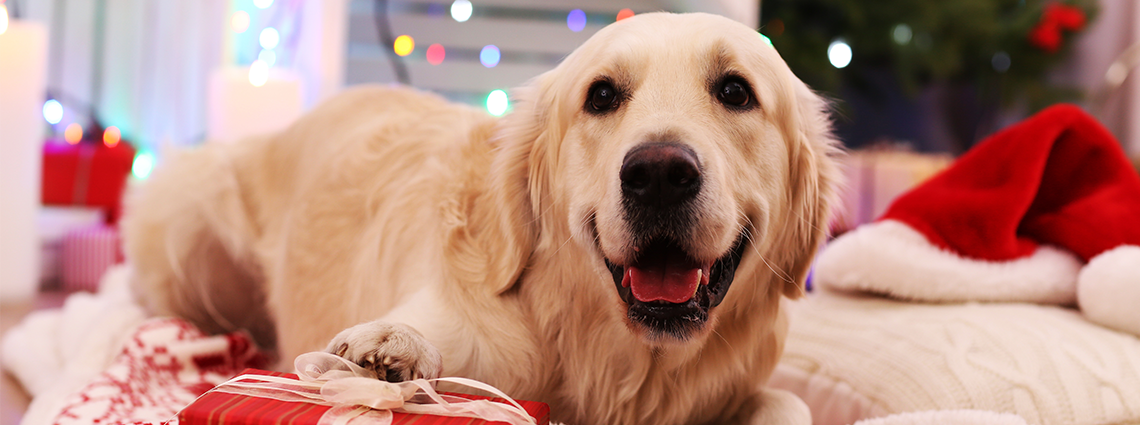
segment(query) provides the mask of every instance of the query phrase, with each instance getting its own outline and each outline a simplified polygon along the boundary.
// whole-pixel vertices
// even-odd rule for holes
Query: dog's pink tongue
[[[661,301],[672,303],[683,303],[689,300],[694,294],[698,285],[702,280],[702,268],[698,265],[693,264],[682,256],[666,254],[649,261],[627,268],[627,274],[624,278],[628,282],[622,282],[629,286],[634,297],[642,302]]]
[[[631,292],[635,298],[643,302],[658,301],[663,301],[671,303],[683,303],[689,300],[694,294],[701,279],[700,268],[684,268],[668,267],[643,269],[636,267],[629,267],[629,275]]]

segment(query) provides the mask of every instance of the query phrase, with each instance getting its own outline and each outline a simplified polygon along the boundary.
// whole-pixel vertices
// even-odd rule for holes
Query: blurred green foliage
[[[1077,100],[1081,93],[1069,87],[1059,87],[1046,81],[1046,72],[1065,56],[1077,31],[1061,30],[1060,49],[1051,52],[1030,42],[1030,32],[1040,23],[1049,3],[1074,6],[1084,13],[1086,29],[1096,15],[1096,2],[1092,0],[762,0],[760,32],[771,38],[773,44],[796,74],[815,89],[837,98],[841,87],[866,91],[865,70],[884,70],[893,73],[903,93],[914,96],[929,84],[942,82],[957,87],[967,86],[999,95],[1002,105],[1021,99],[1034,111],[1052,103]],[[838,70],[829,63],[827,49],[835,39],[842,39],[853,48],[853,60],[847,67]]]

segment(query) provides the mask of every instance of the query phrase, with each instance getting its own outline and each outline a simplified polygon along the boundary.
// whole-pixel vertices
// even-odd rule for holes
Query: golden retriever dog
[[[755,31],[720,16],[653,13],[636,16],[605,27],[556,67],[514,92],[514,110],[502,118],[405,88],[356,87],[324,103],[282,132],[226,144],[207,144],[172,159],[128,200],[124,229],[138,297],[153,313],[183,316],[211,333],[245,328],[288,365],[296,354],[325,349],[372,369],[388,380],[460,375],[484,381],[515,397],[550,403],[554,421],[576,424],[810,423],[807,407],[790,393],[762,388],[781,355],[787,326],[780,299],[799,297],[814,253],[823,237],[836,179],[835,148],[825,103],[804,85]]]

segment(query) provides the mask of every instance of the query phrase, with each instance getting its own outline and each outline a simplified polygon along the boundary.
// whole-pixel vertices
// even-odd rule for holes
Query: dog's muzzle
[[[690,238],[699,206],[697,201],[702,181],[701,169],[695,153],[687,146],[675,143],[649,143],[634,148],[625,157],[620,173],[624,216],[636,257],[627,264],[616,264],[605,258],[620,297],[628,306],[628,316],[631,322],[648,330],[651,337],[669,336],[682,341],[701,330],[709,318],[709,311],[723,300],[732,281],[746,244],[747,234],[743,230],[731,250],[714,261],[698,261],[686,251],[684,241]]]
[[[678,340],[684,340],[700,331],[709,319],[709,312],[723,301],[732,283],[746,246],[748,237],[745,230],[728,253],[709,264],[700,264],[690,258],[676,244],[666,241],[656,241],[640,249],[637,258],[631,265],[617,265],[605,258],[605,264],[610,271],[619,296],[628,305],[627,314],[632,323],[640,325],[647,329],[653,337],[669,336]]]

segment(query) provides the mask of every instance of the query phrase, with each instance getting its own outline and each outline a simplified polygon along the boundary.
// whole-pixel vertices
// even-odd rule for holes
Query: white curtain
[[[228,0],[167,1],[163,0],[16,0],[24,18],[42,22],[50,26],[50,41],[48,87],[65,104],[65,114],[58,131],[74,121],[86,126],[86,105],[93,105],[99,112],[99,119],[107,126],[117,126],[125,138],[144,150],[155,150],[162,144],[184,145],[198,143],[205,132],[205,101],[209,73],[222,62]]]

